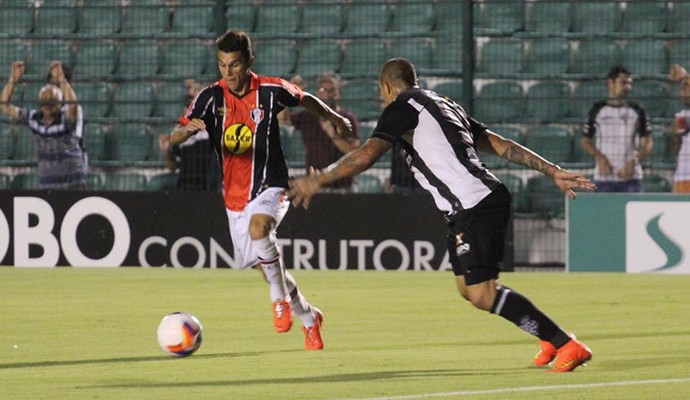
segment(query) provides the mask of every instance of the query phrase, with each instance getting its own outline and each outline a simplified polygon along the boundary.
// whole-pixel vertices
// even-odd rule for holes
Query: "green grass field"
[[[273,332],[267,288],[256,271],[121,268],[117,269],[0,269],[0,400],[57,399],[327,399],[605,399],[690,399],[690,276],[598,274],[528,273],[503,274],[503,282],[527,295],[566,329],[575,333],[593,349],[594,361],[570,374],[548,374],[530,365],[537,348],[536,340],[502,319],[474,309],[457,295],[451,273],[299,271],[293,272],[309,300],[323,309],[326,317],[323,332],[326,349],[320,353],[303,351],[303,337],[298,320],[290,333],[278,335]],[[204,325],[204,341],[197,354],[181,360],[167,356],[158,348],[155,337],[157,323],[166,313],[182,309],[196,314]]]

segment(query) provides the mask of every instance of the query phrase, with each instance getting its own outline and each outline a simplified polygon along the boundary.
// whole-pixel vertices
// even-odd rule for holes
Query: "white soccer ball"
[[[161,321],[158,327],[157,334],[157,339],[160,346],[166,353],[172,356],[181,357],[187,356],[193,354],[199,347],[202,341],[202,334],[203,328],[198,318],[186,312],[175,312],[165,316]]]

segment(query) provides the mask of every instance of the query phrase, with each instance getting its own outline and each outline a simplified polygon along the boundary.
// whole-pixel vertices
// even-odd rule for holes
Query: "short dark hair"
[[[402,83],[410,87],[416,86],[418,81],[416,71],[414,65],[408,60],[404,58],[392,58],[386,62],[382,68],[379,78],[394,82]]]
[[[627,75],[632,75],[631,73],[625,66],[621,65],[615,65],[610,69],[608,74],[607,77],[609,80],[615,80],[618,76],[622,74]]]
[[[242,31],[229,30],[217,38],[215,42],[218,50],[226,53],[239,51],[243,62],[248,62],[253,56],[251,41],[250,37],[246,33]]]
[[[68,65],[62,64],[62,67],[64,75],[66,81],[71,84],[72,82],[73,74],[72,70]],[[51,72],[49,71],[46,78],[46,82],[51,82]]]

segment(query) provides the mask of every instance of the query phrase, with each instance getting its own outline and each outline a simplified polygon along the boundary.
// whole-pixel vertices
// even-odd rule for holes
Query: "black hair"
[[[610,80],[615,80],[618,76],[622,74],[625,75],[632,75],[630,71],[625,67],[622,65],[614,65],[609,71],[607,77]]]
[[[228,30],[222,35],[217,38],[215,42],[218,50],[226,53],[239,51],[241,54],[241,58],[244,63],[247,63],[253,56],[251,41],[250,37],[245,32],[232,30]]]

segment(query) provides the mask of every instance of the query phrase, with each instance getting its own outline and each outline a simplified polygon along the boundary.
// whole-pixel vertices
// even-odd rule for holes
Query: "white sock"
[[[285,277],[277,245],[269,236],[258,240],[251,240],[257,252],[261,266],[264,272],[269,285],[271,301],[273,302],[285,300],[289,292],[286,287]]]
[[[310,328],[315,324],[315,317],[313,307],[308,303],[306,299],[301,293],[298,288],[294,277],[288,271],[284,271],[286,284],[287,288],[292,300],[292,306],[293,310],[299,317],[305,327]]]

